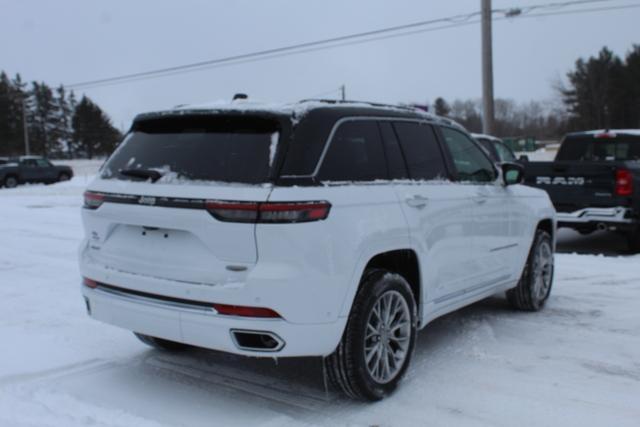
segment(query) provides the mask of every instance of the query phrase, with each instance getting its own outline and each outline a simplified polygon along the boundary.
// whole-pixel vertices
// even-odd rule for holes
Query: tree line
[[[606,47],[601,50],[598,55],[577,60],[574,67],[567,75],[567,83],[557,83],[557,101],[535,101],[519,103],[509,99],[495,99],[495,127],[497,136],[530,136],[539,139],[556,139],[568,132],[595,129],[622,128],[640,128],[640,45],[634,45],[624,58],[619,57]],[[447,101],[439,96],[431,107],[436,114],[454,119],[472,132],[482,132],[482,103],[479,99]]]
[[[122,138],[122,134],[113,126],[109,117],[90,99],[84,94],[78,102],[73,91],[67,91],[62,85],[53,89],[44,82],[25,83],[19,74],[11,79],[3,70],[0,74],[0,156],[15,156],[25,154],[26,148],[25,134],[27,135],[30,154],[35,154],[55,158],[71,158],[103,156],[110,154]]]

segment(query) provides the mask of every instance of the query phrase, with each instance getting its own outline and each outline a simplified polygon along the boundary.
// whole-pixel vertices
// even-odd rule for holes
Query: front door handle
[[[424,208],[428,203],[429,199],[425,197],[417,195],[414,196],[406,199],[406,202],[408,206],[420,209]]]

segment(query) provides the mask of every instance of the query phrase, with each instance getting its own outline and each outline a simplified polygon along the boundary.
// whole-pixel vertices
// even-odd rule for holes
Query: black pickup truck
[[[631,250],[640,251],[640,130],[607,130],[572,133],[565,136],[554,162],[527,162],[525,168],[525,184],[543,189],[547,191],[556,209],[558,226],[572,228],[583,234],[588,234],[596,230],[607,230],[620,232],[627,236]]]
[[[18,184],[31,182],[50,183],[69,180],[73,177],[73,172],[71,168],[67,166],[55,166],[48,160],[42,157],[30,156],[25,156],[17,158],[4,159],[0,164],[0,185],[9,188],[16,187]]]

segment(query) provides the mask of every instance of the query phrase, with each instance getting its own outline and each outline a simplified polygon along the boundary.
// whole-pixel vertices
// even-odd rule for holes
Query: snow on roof
[[[366,108],[385,111],[412,113],[430,120],[435,121],[464,129],[461,125],[454,121],[425,111],[417,108],[397,105],[389,105],[356,101],[317,100],[313,99],[292,103],[283,103],[261,102],[254,100],[239,99],[234,101],[220,100],[199,104],[187,104],[179,105],[169,110],[144,113],[140,115],[142,117],[152,115],[186,114],[196,112],[218,111],[241,112],[259,112],[290,115],[294,118],[294,123],[298,121],[311,110],[322,108]]]
[[[489,140],[502,142],[503,141],[499,138],[491,135],[479,133],[472,133],[471,136],[476,139],[487,139]]]

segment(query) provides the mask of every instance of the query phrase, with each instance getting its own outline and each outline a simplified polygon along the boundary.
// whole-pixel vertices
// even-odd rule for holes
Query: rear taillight
[[[84,196],[84,203],[83,207],[87,209],[94,210],[98,208],[103,204],[104,200],[104,194],[97,193],[89,191],[85,191]]]
[[[624,169],[618,169],[616,172],[616,182],[615,191],[616,195],[621,196],[629,196],[633,194],[633,177],[632,173],[628,170]]]
[[[256,307],[238,306],[234,305],[218,304],[212,304],[214,308],[219,314],[224,315],[228,315],[244,317],[265,318],[282,318],[279,314],[273,310],[268,308]]]
[[[604,132],[595,134],[594,137],[594,138],[599,139],[612,139],[617,137],[616,133],[608,131],[606,131]]]
[[[98,287],[98,282],[95,281],[91,279],[84,277],[83,280],[83,284],[88,287],[92,289],[94,289]]]
[[[206,208],[210,214],[220,221],[233,222],[256,223],[292,223],[309,222],[323,220],[327,218],[331,207],[330,203],[324,201],[312,202],[265,202],[263,203],[210,200],[205,203]]]

